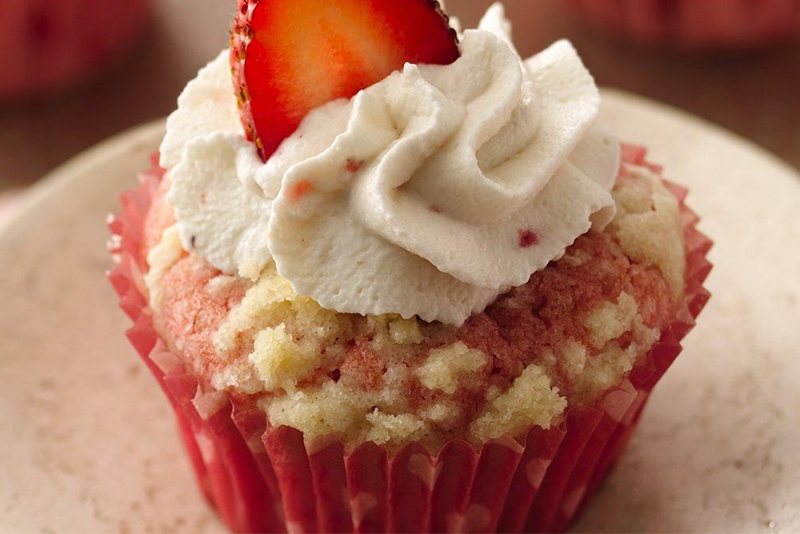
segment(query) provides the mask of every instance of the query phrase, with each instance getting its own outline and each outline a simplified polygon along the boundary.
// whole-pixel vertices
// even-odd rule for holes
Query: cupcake
[[[106,67],[115,59],[130,49],[141,35],[147,15],[148,0],[119,0],[112,2],[97,0],[4,0],[0,20],[0,79],[0,99],[33,97],[53,93],[72,85]]]
[[[796,37],[800,32],[800,0],[576,0],[563,0],[564,5],[584,19],[591,25],[616,36],[645,44],[698,49],[743,49],[762,46]]]
[[[134,325],[127,335],[169,397],[202,491],[233,532],[466,532],[563,530],[589,498],[623,450],[656,383],[680,352],[680,343],[709,297],[701,284],[711,268],[705,257],[711,242],[696,230],[697,218],[684,204],[686,191],[663,180],[661,168],[646,161],[646,149],[624,144],[597,122],[601,95],[574,48],[565,40],[524,61],[515,50],[501,5],[492,7],[476,29],[457,34],[438,5],[431,1],[286,0],[240,3],[230,46],[190,81],[180,98],[152,169],[141,176],[139,188],[122,196],[123,211],[111,221],[112,252],[119,263],[109,277]]]

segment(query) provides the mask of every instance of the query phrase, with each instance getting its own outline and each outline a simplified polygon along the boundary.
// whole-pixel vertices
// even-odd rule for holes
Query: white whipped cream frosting
[[[299,294],[313,298],[324,307],[342,312],[365,314],[394,314],[459,325],[511,287],[522,285],[593,226],[601,230],[615,214],[611,192],[620,161],[619,144],[613,134],[595,125],[601,99],[597,87],[572,46],[564,40],[524,62],[511,44],[510,27],[499,4],[491,8],[477,30],[463,32],[460,58],[450,66],[409,65],[349,100],[338,100],[313,111],[265,164],[260,159],[253,144],[245,140],[231,84],[227,50],[205,68],[180,96],[178,110],[170,116],[160,158],[172,182],[168,199],[174,207],[183,244],[226,273],[254,274],[272,261]]]

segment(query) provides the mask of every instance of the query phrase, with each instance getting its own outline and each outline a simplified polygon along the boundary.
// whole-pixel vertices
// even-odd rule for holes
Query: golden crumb
[[[561,355],[560,362],[561,368],[568,378],[575,381],[585,370],[588,358],[588,352],[586,347],[580,343],[574,340],[568,340],[561,349]]]
[[[165,272],[174,264],[178,261],[185,252],[182,246],[177,225],[173,225],[164,230],[160,241],[148,253],[147,260],[149,267],[149,271],[145,278],[145,283],[149,292],[149,302],[152,309],[159,309],[161,301],[161,280]]]
[[[288,281],[278,275],[273,263],[264,271],[256,284],[248,290],[240,304],[233,309],[213,338],[220,353],[229,353],[234,349],[242,336],[254,338],[262,330],[283,325],[290,333],[302,333],[303,341],[308,345],[319,344],[337,334],[340,329],[346,327],[346,316],[323,308],[310,298],[298,296],[294,291]]]
[[[214,340],[218,350],[222,353],[230,352],[234,347],[239,334],[256,329],[260,319],[269,315],[294,297],[294,293],[289,282],[273,273],[271,269],[267,269],[261,279],[249,290],[240,304],[231,312],[215,335]]]
[[[399,317],[390,320],[388,326],[390,335],[393,341],[400,345],[417,344],[423,341],[423,337],[416,319],[404,319]]]
[[[271,426],[288,426],[303,431],[306,441],[332,436],[341,440],[351,448],[359,443],[369,441],[394,448],[408,442],[428,439],[431,433],[429,421],[402,409],[402,405],[393,406],[399,408],[399,413],[392,413],[390,406],[396,403],[376,392],[361,392],[340,383],[327,382],[320,387],[303,391],[298,390],[284,396],[271,399],[264,399],[261,404],[267,413]],[[449,410],[445,409],[436,415],[443,419]]]
[[[617,214],[608,229],[618,240],[628,256],[637,262],[658,267],[670,287],[675,303],[679,300],[684,290],[685,270],[686,262],[683,242],[680,206],[675,196],[668,191],[659,177],[648,168],[628,165],[626,169],[635,179],[621,181],[612,192],[617,208]]]
[[[417,370],[417,375],[424,386],[432,390],[440,390],[450,395],[454,394],[460,377],[479,370],[483,366],[489,363],[488,357],[480,351],[468,348],[463,342],[457,343],[432,351],[426,362]]]
[[[250,280],[254,282],[258,281],[262,273],[261,268],[257,262],[250,261],[252,262],[245,262],[240,266],[238,274],[242,278]]]
[[[660,332],[656,329],[648,328],[641,320],[636,302],[629,294],[621,293],[617,304],[605,303],[589,314],[585,322],[589,333],[590,348],[570,339],[561,349],[560,367],[582,399],[589,401],[608,388],[621,382],[625,374],[631,370],[639,357],[643,355],[660,337]],[[618,340],[625,337],[629,340],[625,349]]]
[[[634,297],[624,292],[620,294],[617,304],[608,301],[589,314],[584,323],[588,331],[588,338],[594,348],[601,349],[610,341],[619,337],[630,330],[633,322],[638,312],[638,307]]]
[[[545,429],[550,427],[565,410],[567,406],[567,400],[559,395],[558,389],[551,386],[551,381],[542,368],[532,364],[525,369],[508,390],[492,399],[484,409],[482,413],[470,426],[471,439],[479,443],[509,435],[513,437],[517,437],[532,426],[540,426]]]
[[[370,409],[369,398],[339,383],[327,382],[321,387],[309,390],[298,390],[284,396],[263,401],[271,425],[276,427],[285,425],[302,431],[307,441],[318,437],[331,436],[346,437],[350,436],[357,437],[366,420],[366,415]]]
[[[366,419],[369,424],[369,429],[366,435],[366,441],[370,441],[381,444],[401,444],[422,439],[424,436],[426,425],[424,421],[412,414],[408,413],[398,415],[394,415],[383,413],[377,409],[367,414]]]
[[[267,328],[259,332],[256,337],[254,349],[249,358],[258,372],[259,377],[264,381],[266,391],[275,391],[279,389],[292,390],[298,382],[307,377],[322,364],[323,356],[316,346],[301,347],[286,331],[285,325],[281,324],[275,327]]]
[[[434,404],[422,412],[423,419],[430,421],[438,425],[450,425],[461,415],[461,411],[457,405],[448,401],[444,400],[435,404]]]
[[[241,394],[252,395],[258,394],[263,392],[266,387],[262,378],[249,360],[244,360],[240,359],[231,361],[224,367],[212,375],[210,380],[213,388],[220,391],[234,390]]]

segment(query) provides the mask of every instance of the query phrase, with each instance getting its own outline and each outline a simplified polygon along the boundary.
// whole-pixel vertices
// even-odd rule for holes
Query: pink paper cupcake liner
[[[761,46],[798,36],[800,32],[800,0],[562,0],[563,4],[590,24],[615,36],[646,44],[671,46],[678,48],[715,48],[740,49]]]
[[[0,93],[0,99],[33,97],[56,92],[96,73],[132,47],[141,34],[147,19],[149,0],[3,0],[0,4]]]
[[[114,236],[112,252],[120,262],[109,275],[124,311],[135,322],[127,336],[160,384],[174,408],[180,433],[203,494],[233,532],[541,532],[564,530],[589,499],[627,445],[652,389],[681,351],[680,341],[691,329],[710,295],[702,286],[712,267],[706,258],[712,242],[697,230],[698,217],[685,205],[686,189],[667,183],[681,203],[688,265],[685,298],[675,319],[641,363],[634,368],[623,383],[606,391],[595,406],[571,408],[559,428],[531,428],[521,443],[509,437],[488,442],[478,451],[461,439],[448,442],[437,455],[418,444],[408,445],[392,456],[384,447],[366,442],[347,455],[341,442],[321,439],[306,445],[301,431],[285,427],[268,428],[264,414],[246,400],[218,392],[203,392],[178,355],[172,354],[156,334],[147,304],[142,277],[146,269],[141,243],[145,218],[164,172],[158,168],[141,176],[139,187],[121,196],[122,212],[108,223]],[[625,146],[622,158],[627,162],[646,166],[644,148]]]

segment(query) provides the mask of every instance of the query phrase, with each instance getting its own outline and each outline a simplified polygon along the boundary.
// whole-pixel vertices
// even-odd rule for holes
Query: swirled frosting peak
[[[494,6],[477,29],[463,33],[460,59],[448,66],[409,65],[349,100],[340,100],[314,110],[266,163],[262,163],[235,118],[233,95],[223,96],[227,66],[222,55],[188,86],[169,122],[161,160],[169,168],[172,186],[168,200],[174,205],[183,243],[222,270],[256,273],[272,260],[298,293],[311,297],[328,309],[363,314],[393,313],[459,325],[509,288],[526,283],[532,274],[563,254],[579,235],[608,223],[615,207],[610,193],[619,165],[619,144],[612,134],[595,125],[601,98],[594,82],[571,45],[563,40],[524,62],[513,47],[502,8]],[[199,106],[215,118],[197,117]]]

